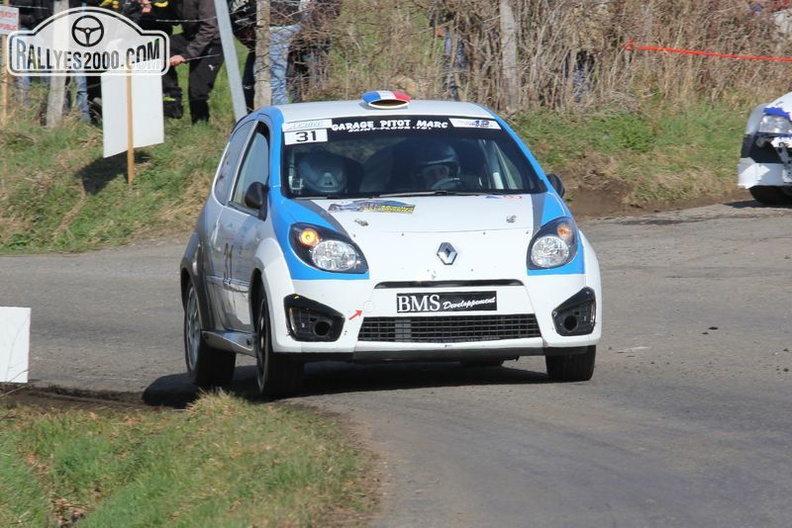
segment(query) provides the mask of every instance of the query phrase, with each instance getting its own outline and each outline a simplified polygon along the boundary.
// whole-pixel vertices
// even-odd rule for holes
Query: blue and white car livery
[[[790,117],[792,113],[792,91],[769,104],[762,104],[754,108],[749,116],[742,145],[740,161],[738,167],[738,185],[742,188],[748,189],[754,198],[761,203],[769,205],[779,205],[792,204],[792,121]]]
[[[555,175],[545,175],[528,149],[501,118],[477,104],[441,101],[411,101],[404,93],[383,91],[365,94],[363,100],[305,103],[260,108],[241,120],[232,132],[209,194],[181,263],[181,285],[184,308],[185,357],[191,380],[199,386],[227,385],[232,381],[236,352],[256,357],[259,391],[268,396],[281,396],[300,391],[304,363],[329,359],[359,362],[449,360],[476,365],[494,365],[523,356],[544,354],[551,379],[580,382],[591,378],[602,325],[601,285],[597,257],[563,201],[563,185]]]

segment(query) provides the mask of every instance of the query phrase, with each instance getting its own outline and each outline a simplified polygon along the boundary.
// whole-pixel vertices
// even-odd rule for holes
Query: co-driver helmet
[[[297,173],[303,183],[304,187],[313,192],[324,194],[329,194],[341,192],[345,190],[347,182],[343,161],[339,156],[325,151],[317,151],[306,154],[297,164]]]

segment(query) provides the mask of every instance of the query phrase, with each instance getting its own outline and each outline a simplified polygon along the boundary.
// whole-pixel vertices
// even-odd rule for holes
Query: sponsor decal
[[[502,129],[496,121],[487,119],[459,118],[451,118],[428,116],[427,117],[405,118],[401,117],[387,118],[364,118],[360,119],[350,118],[322,119],[287,123],[283,125],[283,132],[292,132],[302,130],[313,130],[322,129],[332,133],[348,133],[402,131],[422,131],[447,130],[453,127],[486,129],[495,131]]]
[[[493,291],[487,292],[461,292],[439,293],[396,293],[396,305],[397,313],[434,313],[468,311],[497,311],[497,294]]]
[[[334,132],[347,132],[351,133],[360,132],[384,131],[395,130],[417,130],[421,131],[432,130],[439,130],[451,128],[449,120],[437,118],[429,118],[413,119],[399,118],[397,119],[366,119],[366,120],[334,122],[327,127]]]
[[[413,128],[413,119],[380,119],[378,120],[371,120],[335,123],[330,127],[334,131],[340,131],[355,132],[381,130],[409,130]]]
[[[332,124],[332,120],[328,119],[321,119],[317,120],[310,120],[286,123],[283,124],[282,128],[283,132],[298,131],[316,129],[328,129]]]
[[[108,73],[125,74],[130,71],[135,74],[163,75],[169,68],[169,38],[163,31],[144,31],[130,19],[110,10],[89,7],[65,10],[45,20],[32,30],[17,31],[11,34],[8,40],[8,70],[12,75],[35,76],[53,76],[68,75],[76,71],[92,74]]]
[[[461,128],[473,128],[496,129],[500,129],[500,126],[497,121],[485,119],[449,118],[450,121],[454,127]]]
[[[410,214],[414,211],[415,205],[393,200],[357,200],[352,202],[332,203],[328,208],[328,212],[376,212],[399,213],[405,213]]]

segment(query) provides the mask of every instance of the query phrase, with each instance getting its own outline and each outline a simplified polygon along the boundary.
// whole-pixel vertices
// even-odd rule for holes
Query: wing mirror
[[[552,186],[556,191],[559,195],[559,196],[563,198],[565,194],[565,188],[563,183],[558,175],[554,173],[551,173],[546,175]]]
[[[269,187],[261,182],[253,182],[246,191],[244,197],[244,202],[247,207],[258,211],[258,219],[265,220],[267,216],[267,208]]]

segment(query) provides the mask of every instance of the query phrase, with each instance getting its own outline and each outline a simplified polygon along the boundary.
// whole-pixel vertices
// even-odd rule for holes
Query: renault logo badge
[[[437,254],[441,261],[446,265],[452,265],[457,257],[457,252],[454,248],[450,243],[445,242],[440,245]]]

